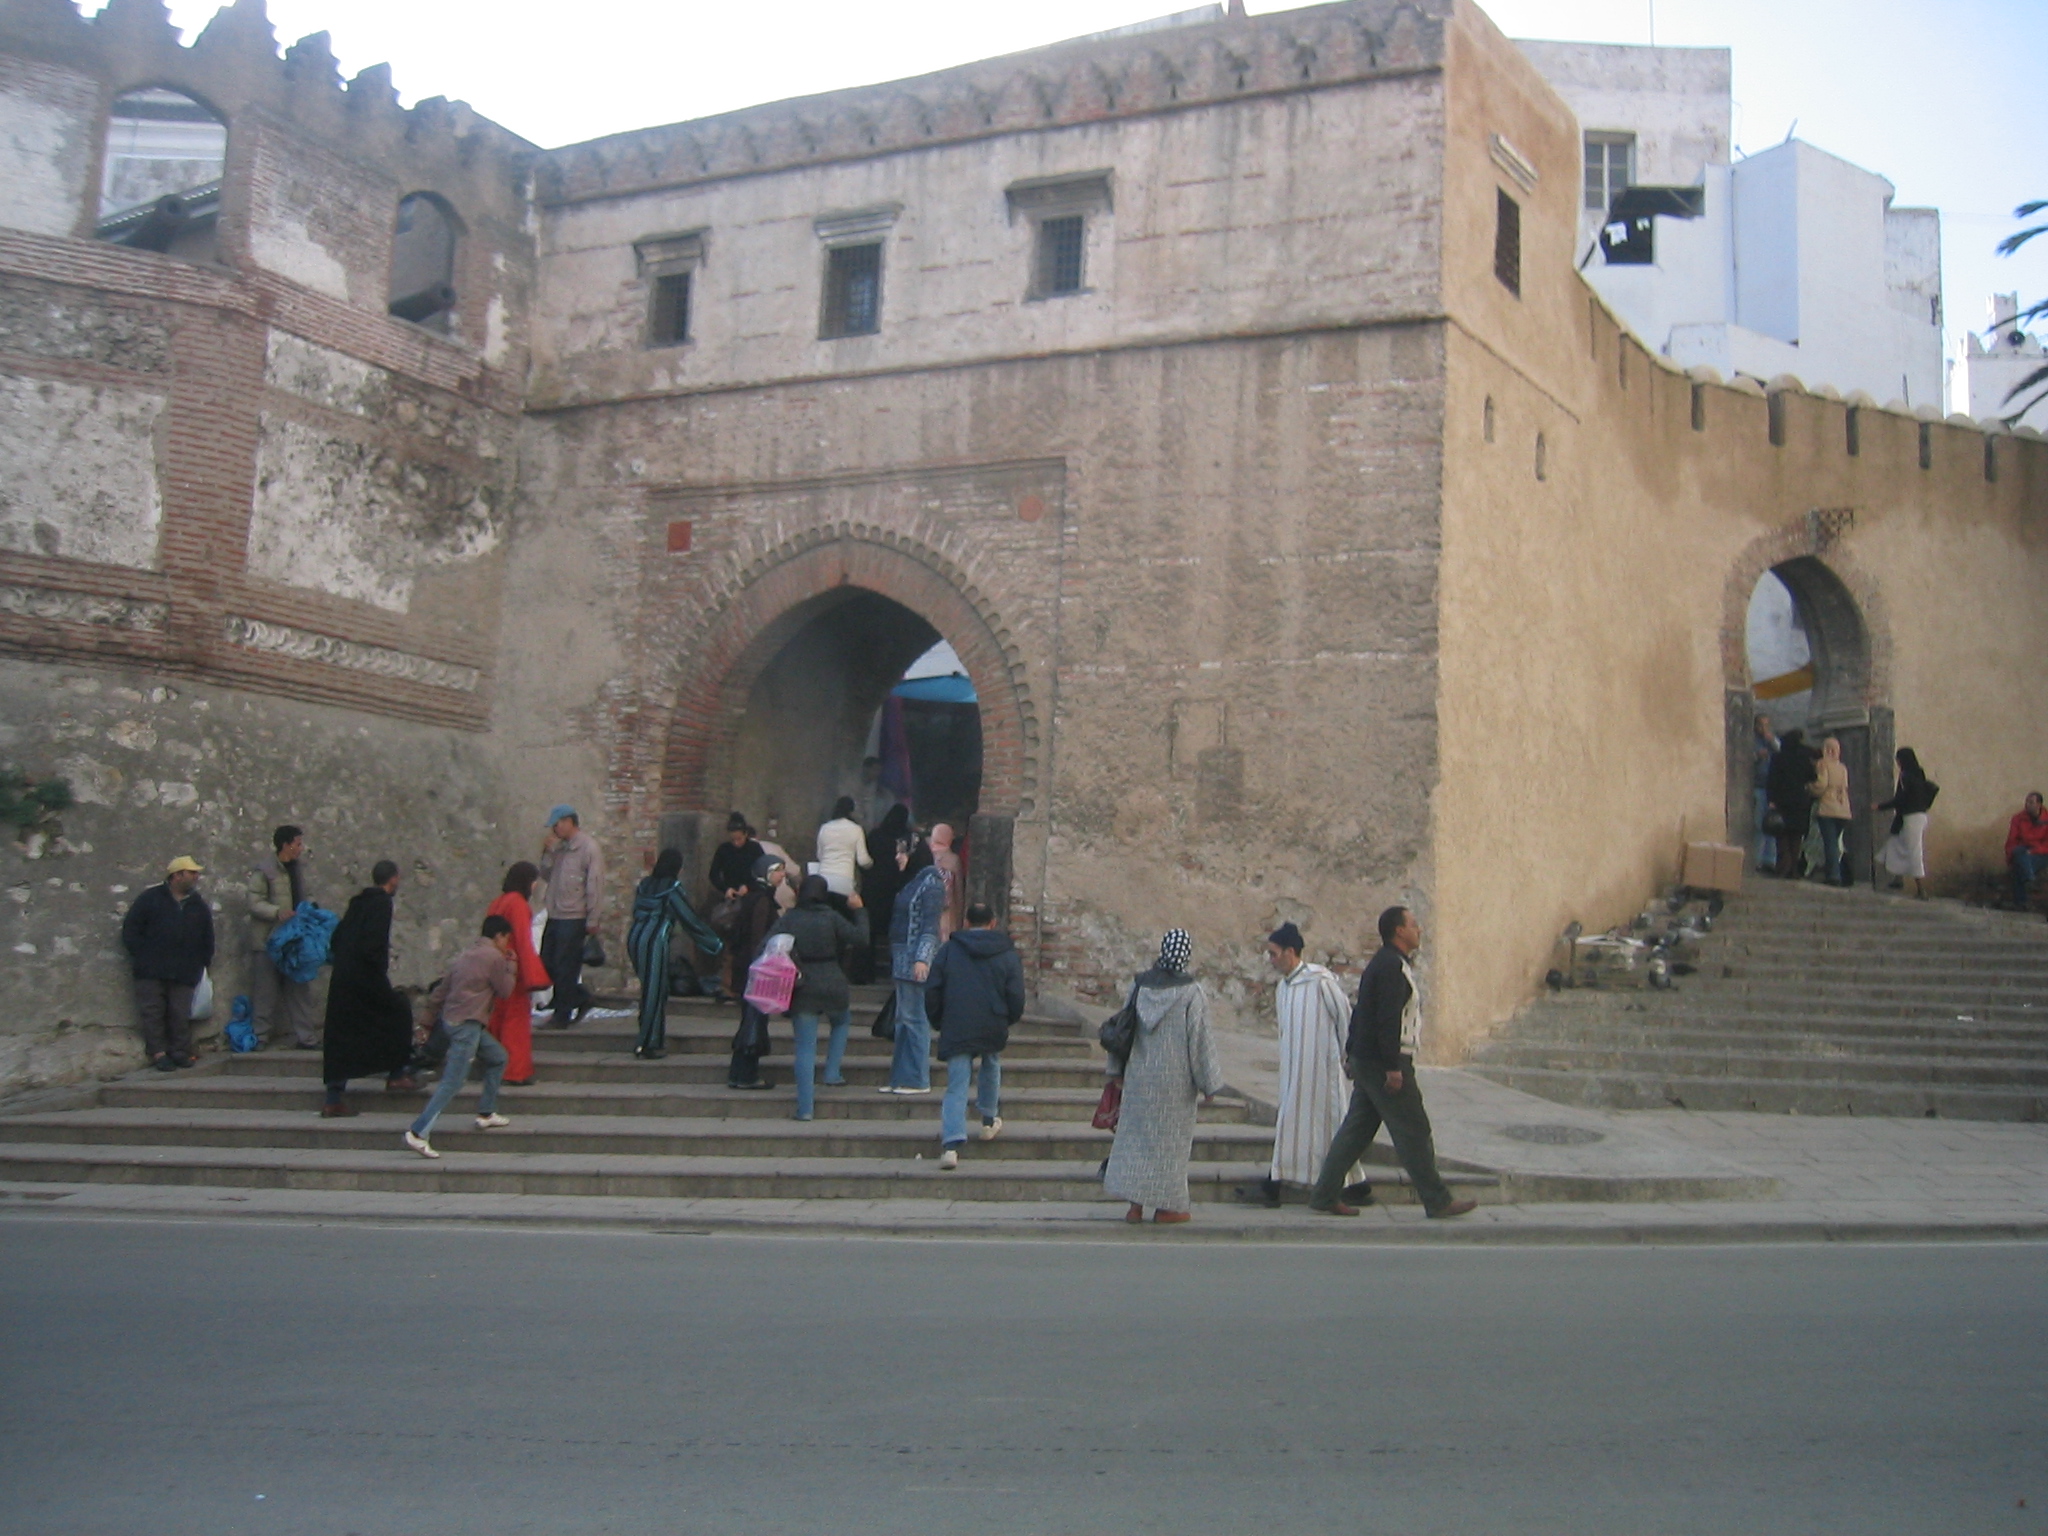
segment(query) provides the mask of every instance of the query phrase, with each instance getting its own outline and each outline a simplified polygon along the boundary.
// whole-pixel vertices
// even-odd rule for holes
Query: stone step
[[[0,1182],[165,1184],[216,1187],[702,1198],[879,1199],[1059,1201],[1106,1199],[1094,1163],[1069,1160],[1038,1162],[982,1156],[993,1144],[970,1143],[957,1171],[940,1172],[934,1159],[833,1158],[657,1157],[453,1151],[432,1162],[404,1150],[296,1149],[0,1142]],[[1264,1176],[1262,1161],[1196,1163],[1189,1169],[1192,1199],[1206,1203],[1232,1200]],[[1456,1194],[1484,1201],[1498,1199],[1499,1183],[1492,1175],[1445,1170],[1444,1178]],[[1401,1170],[1375,1167],[1372,1180],[1382,1203],[1414,1203]],[[1522,1193],[1520,1198],[1575,1198],[1568,1190],[1562,1194]]]
[[[1813,998],[1790,998],[1777,991],[1755,992],[1723,990],[1698,978],[1681,978],[1671,990],[1661,992],[1645,987],[1571,989],[1545,996],[1523,1010],[1562,1014],[1580,1008],[1589,1017],[1603,1017],[1615,1011],[1652,1012],[1661,1017],[1716,1018],[1741,1017],[1783,1022],[1790,1026],[1818,1022],[1866,1022],[1878,1025],[1923,1025],[1932,1030],[1954,1024],[1959,1026],[1994,1025],[2025,1028],[2048,1018],[2048,1003],[1971,1001],[1909,1004],[1842,999],[1828,994]]]
[[[635,1029],[611,1027],[612,1021],[574,1025],[566,1029],[536,1028],[534,1038],[536,1050],[631,1055],[638,1036]],[[1074,1036],[1041,1034],[1020,1029],[1012,1031],[1003,1053],[1005,1061],[1029,1059],[1084,1059],[1097,1049],[1091,1042]],[[709,1054],[728,1057],[738,1020],[732,1018],[717,1029],[669,1026],[664,1044],[668,1054]],[[887,1059],[893,1053],[893,1042],[875,1038],[861,1025],[848,1034],[846,1055]],[[784,1018],[770,1020],[770,1040],[779,1046],[791,1040],[790,1026]],[[824,1050],[825,1031],[821,1030],[820,1051]]]
[[[1471,1070],[1497,1083],[1561,1103],[1613,1109],[1687,1108],[1695,1110],[2029,1121],[2048,1119],[2048,1092],[2023,1088],[1935,1087],[1842,1080],[1827,1083],[1733,1077],[1689,1077],[1649,1073],[1636,1074],[1557,1071],[1542,1068],[1476,1063]]]
[[[1692,1078],[1736,1077],[1759,1080],[1795,1080],[1820,1083],[1852,1081],[1859,1084],[1918,1083],[1936,1086],[2003,1087],[2048,1091],[2048,1058],[1962,1062],[1918,1056],[1820,1050],[1806,1051],[1690,1050],[1667,1046],[1635,1047],[1602,1041],[1548,1042],[1515,1040],[1490,1041],[1474,1059],[1473,1066],[1513,1068],[1526,1067],[1577,1072],[1643,1074]]]
[[[539,1084],[582,1083],[724,1084],[728,1069],[728,1057],[709,1053],[673,1055],[658,1061],[640,1061],[628,1053],[607,1056],[592,1052],[553,1052],[545,1040],[535,1054],[535,1074]],[[1101,1091],[1105,1058],[1098,1052],[1093,1058],[1012,1060],[1006,1054],[1003,1066],[1004,1088],[1091,1088]],[[319,1051],[270,1050],[226,1057],[220,1070],[230,1076],[317,1079],[322,1066]],[[878,1087],[888,1078],[889,1057],[876,1055],[846,1057],[841,1070],[851,1084]],[[793,1080],[794,1058],[780,1053],[762,1058],[762,1075],[785,1085]],[[373,1092],[379,1091],[373,1078],[358,1085]],[[938,1081],[943,1082],[944,1067],[938,1067]]]
[[[1696,1029],[1767,1038],[1802,1035],[1882,1042],[1911,1039],[1973,1048],[2004,1045],[2023,1055],[2031,1048],[2048,1047],[2048,1008],[1890,1015],[1811,1010],[1771,1011],[1713,1006],[1712,1002],[1689,1000],[1685,994],[1598,994],[1579,992],[1547,998],[1526,1008],[1517,1018],[1512,1033],[1516,1037],[1560,1038],[1613,1029]]]
[[[1852,1056],[1867,1052],[1960,1061],[2048,1061],[2048,1041],[2037,1032],[2006,1038],[1953,1038],[1926,1033],[1909,1026],[1816,1029],[1784,1026],[1765,1028],[1744,1017],[1692,1020],[1628,1016],[1599,1020],[1584,1017],[1549,1026],[1543,1018],[1525,1017],[1508,1038],[1514,1043],[1535,1045],[1578,1042],[1652,1049],[1671,1049],[1831,1052]],[[1479,1058],[1484,1059],[1493,1042],[1479,1047]]]
[[[697,1119],[663,1116],[524,1115],[516,1100],[502,1099],[499,1108],[513,1124],[487,1133],[474,1129],[474,1096],[465,1093],[444,1115],[433,1132],[436,1149],[487,1154],[586,1154],[611,1158],[690,1157],[772,1159],[911,1158],[939,1153],[938,1122],[835,1120]],[[405,1112],[366,1112],[350,1119],[328,1120],[311,1113],[224,1109],[93,1109],[6,1117],[0,1124],[0,1137],[9,1141],[165,1147],[390,1150],[418,1111],[416,1106]],[[969,1127],[970,1143],[978,1160],[1062,1162],[1099,1160],[1107,1155],[1112,1136],[1081,1122],[1008,1121],[995,1141],[980,1142],[976,1120]],[[1199,1123],[1190,1156],[1197,1162],[1260,1160],[1271,1155],[1272,1131],[1239,1123]]]
[[[546,1082],[502,1091],[507,1111],[528,1115],[612,1115],[781,1120],[792,1113],[794,1093],[786,1077],[773,1091],[736,1091],[717,1084],[623,1082],[611,1083]],[[301,1111],[315,1110],[323,1100],[318,1078],[148,1072],[101,1086],[98,1103],[103,1107],[131,1109],[206,1109],[231,1108]],[[818,1119],[937,1121],[942,1093],[937,1089],[929,1096],[904,1097],[840,1090],[819,1093],[814,1104]],[[1039,1088],[1016,1086],[1005,1071],[1002,1098],[1006,1119],[1086,1123],[1098,1102],[1100,1088]],[[408,1106],[413,1113],[425,1102],[425,1093],[389,1096],[374,1079],[353,1085],[347,1101],[367,1113]],[[1244,1123],[1247,1106],[1236,1100],[1220,1100],[1202,1111],[1204,1122]]]
[[[721,1024],[728,1036],[738,1027],[739,1009],[735,1002],[718,1003],[702,998],[671,998],[667,1008],[670,1031],[674,1030],[682,1020],[700,1021],[708,1025]],[[1098,1021],[1086,1022],[1027,1009],[1015,1028],[1038,1035],[1094,1038]],[[882,1000],[880,994],[864,999],[862,989],[856,988],[851,1009],[856,1032],[866,1032],[879,1011]],[[637,1003],[629,1000],[610,1004],[614,1009],[633,1009],[637,1021]],[[627,1024],[627,1020],[603,1019],[590,1023]]]

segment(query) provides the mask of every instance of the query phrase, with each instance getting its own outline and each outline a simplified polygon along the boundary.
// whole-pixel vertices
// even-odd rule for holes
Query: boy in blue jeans
[[[483,1087],[476,1124],[480,1131],[509,1125],[508,1118],[495,1113],[496,1098],[508,1059],[506,1050],[484,1027],[496,1001],[510,995],[516,983],[517,973],[512,926],[504,916],[492,915],[484,919],[479,940],[459,956],[448,974],[441,1018],[449,1030],[450,1043],[437,1086],[424,1111],[403,1136],[406,1147],[430,1160],[440,1156],[428,1139],[435,1122],[465,1082],[473,1059],[483,1062]]]

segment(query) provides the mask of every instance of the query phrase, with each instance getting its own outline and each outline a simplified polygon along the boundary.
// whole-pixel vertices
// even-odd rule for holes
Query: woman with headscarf
[[[1768,778],[1769,803],[1782,820],[1783,830],[1777,833],[1779,856],[1776,873],[1782,878],[1800,878],[1803,873],[1803,847],[1813,810],[1817,772],[1814,754],[1804,743],[1803,731],[1795,728],[1784,732],[1779,751],[1773,759]]]
[[[1826,881],[1829,885],[1845,887],[1850,884],[1843,865],[1844,838],[1851,819],[1848,770],[1841,758],[1841,746],[1838,738],[1830,736],[1823,741],[1816,788],[1816,815],[1825,856]]]
[[[1129,1202],[1126,1221],[1141,1222],[1144,1207],[1153,1207],[1156,1224],[1182,1223],[1191,1218],[1188,1170],[1199,1101],[1214,1096],[1224,1085],[1221,1066],[1209,1026],[1205,991],[1188,970],[1192,945],[1188,932],[1175,928],[1164,936],[1156,963],[1134,981],[1139,1026],[1122,1074],[1122,1102],[1114,1142],[1104,1178],[1106,1191]]]
[[[1902,889],[1906,878],[1913,879],[1916,898],[1924,899],[1925,854],[1924,843],[1929,811],[1940,787],[1929,780],[1912,748],[1902,747],[1895,754],[1897,778],[1894,796],[1875,809],[1894,811],[1889,837],[1880,850],[1879,859],[1892,876],[1891,889]]]
[[[871,978],[879,971],[886,953],[895,898],[903,879],[896,856],[909,839],[909,809],[899,802],[892,806],[866,838],[871,865],[861,874],[860,891],[868,917],[871,944],[866,976]]]
[[[915,1095],[930,1093],[930,1031],[925,1005],[925,986],[938,950],[945,897],[944,879],[934,864],[932,850],[922,839],[913,838],[908,848],[896,857],[903,880],[893,907],[890,933],[892,977],[895,989],[895,1037],[889,1079],[880,1091],[886,1094]]]
[[[849,898],[853,916],[842,915],[830,903],[830,889],[823,875],[809,875],[799,887],[797,907],[779,918],[770,934],[788,934],[795,940],[790,954],[801,971],[789,1007],[795,1041],[796,1119],[805,1122],[813,1118],[817,1068],[817,1039],[821,1018],[830,1018],[830,1035],[823,1080],[827,1086],[844,1086],[841,1066],[851,1022],[849,983],[842,966],[843,954],[867,943],[867,919],[858,893]]]
[[[781,857],[764,854],[756,863],[750,884],[734,922],[727,953],[731,962],[732,994],[740,1000],[742,1019],[734,1037],[727,1087],[762,1092],[773,1085],[759,1073],[759,1061],[769,1047],[767,1018],[745,998],[748,969],[757,957],[768,932],[782,912],[778,897],[785,884],[787,866]]]
[[[666,848],[659,854],[649,875],[641,881],[636,891],[626,943],[629,959],[642,984],[639,1032],[634,1055],[647,1061],[664,1057],[666,1010],[669,997],[672,937],[678,924],[701,951],[714,956],[721,952],[725,943],[687,901],[678,882],[683,857],[678,849]]]
[[[485,1027],[507,1053],[503,1086],[531,1086],[535,1080],[532,1040],[532,993],[549,987],[552,981],[533,944],[531,902],[532,889],[541,876],[537,865],[526,860],[513,863],[504,876],[500,895],[490,904],[487,915],[504,917],[511,925],[517,976],[511,994],[496,1001]]]
[[[940,822],[931,828],[930,839],[932,861],[944,880],[945,902],[942,910],[939,937],[942,943],[959,927],[965,904],[964,870],[960,856],[954,849],[955,833],[949,825]]]

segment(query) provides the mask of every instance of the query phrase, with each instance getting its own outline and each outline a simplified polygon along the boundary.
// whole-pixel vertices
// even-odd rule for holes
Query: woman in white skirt
[[[1875,808],[1894,812],[1889,836],[1877,855],[1892,876],[1891,889],[1902,889],[1906,878],[1913,879],[1916,898],[1924,899],[1925,854],[1924,842],[1929,810],[1940,788],[1927,778],[1912,748],[1901,748],[1896,752],[1897,779],[1894,797]]]

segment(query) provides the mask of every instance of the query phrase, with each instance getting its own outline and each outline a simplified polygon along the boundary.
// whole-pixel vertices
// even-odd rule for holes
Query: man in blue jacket
[[[134,994],[147,1052],[158,1071],[194,1066],[190,1012],[193,992],[214,955],[214,934],[210,906],[196,891],[203,866],[183,855],[168,862],[165,882],[144,889],[122,920],[122,942],[130,957]]]
[[[1026,1005],[1022,963],[1009,937],[996,929],[993,911],[978,901],[966,909],[966,927],[954,933],[939,951],[925,986],[925,1006],[930,1022],[939,1029],[938,1054],[947,1066],[947,1082],[941,1117],[942,1151],[938,1166],[943,1170],[955,1169],[966,1140],[966,1100],[975,1057],[980,1058],[977,1104],[982,1122],[981,1139],[992,1140],[1003,1126],[999,1112],[1000,1058],[1010,1029],[1021,1017]]]
[[[1308,1203],[1317,1214],[1356,1216],[1359,1210],[1341,1200],[1345,1180],[1384,1123],[1418,1199],[1430,1218],[1458,1217],[1474,1209],[1476,1201],[1452,1198],[1437,1169],[1432,1131],[1413,1068],[1421,1027],[1420,995],[1410,961],[1421,944],[1421,926],[1410,909],[1398,905],[1384,910],[1377,923],[1383,946],[1363,972],[1345,1046],[1345,1066],[1354,1086],[1349,1109],[1334,1138]]]

